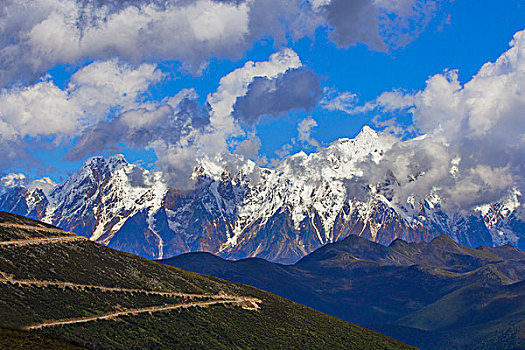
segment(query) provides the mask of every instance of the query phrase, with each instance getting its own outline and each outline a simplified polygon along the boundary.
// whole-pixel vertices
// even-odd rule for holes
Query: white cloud
[[[10,173],[0,178],[0,193],[3,189],[7,188],[24,187],[31,191],[38,188],[42,190],[46,194],[50,192],[57,184],[48,177],[46,177],[31,181],[22,173]]]
[[[56,134],[57,133],[74,134],[79,131],[81,122],[78,117],[81,113],[81,108],[74,102],[69,99],[68,92],[60,89],[49,80],[45,80],[29,87],[23,88],[15,88],[11,90],[2,92],[0,96],[0,117],[5,128],[2,128],[2,139],[13,140],[19,137]]]
[[[39,75],[57,63],[64,62],[74,63],[87,58],[109,59],[115,56],[136,63],[146,60],[162,59],[183,61],[190,69],[199,70],[211,55],[236,55],[244,49],[249,28],[249,14],[251,1],[240,3],[200,0],[193,2],[152,2],[146,1],[117,7],[106,4],[98,7],[92,3],[70,0],[47,0],[43,1],[23,0],[10,0],[5,6],[4,12],[0,18],[0,60],[4,69],[0,74],[0,84],[4,85],[21,75]]]
[[[232,115],[233,111],[233,107],[238,97],[243,96],[248,92],[248,87],[255,77],[259,77],[274,78],[283,73],[291,69],[300,68],[302,64],[297,54],[292,49],[284,49],[272,55],[271,55],[268,61],[254,63],[250,61],[240,68],[221,78],[217,91],[207,96],[207,103],[211,106],[210,123],[211,132],[203,136],[202,147],[207,149],[204,153],[219,153],[227,149],[226,140],[233,136],[238,136],[243,133],[242,129]]]
[[[346,113],[351,114],[355,113],[355,105],[358,101],[357,95],[347,91],[343,92],[339,92],[334,89],[329,88],[325,88],[325,94],[323,98],[320,103],[321,107],[329,111],[341,111]]]
[[[200,106],[196,100],[197,96],[194,91],[183,90],[174,96],[166,98],[162,101],[143,103],[136,108],[130,109],[122,109],[117,113],[107,120],[103,120],[87,128],[76,141],[74,146],[68,152],[65,159],[70,160],[79,160],[106,150],[116,150],[121,148],[123,144],[130,148],[142,149],[151,147],[160,143],[165,143],[169,146],[178,144],[183,141],[192,143],[196,135],[209,125],[209,114],[207,108]]]
[[[513,187],[525,193],[525,169],[522,164],[525,157],[525,55],[525,31],[516,33],[511,43],[511,48],[495,61],[486,63],[472,79],[464,85],[460,84],[457,71],[447,71],[429,78],[425,90],[411,94],[403,94],[398,91],[383,94],[379,98],[360,107],[362,111],[392,112],[397,109],[410,110],[416,129],[426,136],[406,142],[399,142],[386,155],[379,169],[370,170],[371,174],[383,174],[392,169],[400,183],[396,193],[398,203],[405,203],[409,195],[421,199],[432,191],[440,193],[445,206],[469,209],[505,196]],[[415,179],[408,177],[409,173],[419,174]]]
[[[251,82],[257,77],[274,78],[291,69],[296,69],[303,65],[294,50],[284,49],[270,56],[269,61],[257,62],[248,61],[244,66],[233,71],[219,80],[219,86],[215,92],[207,96],[207,104],[209,105],[210,125],[203,129],[195,129],[176,144],[170,144],[163,142],[157,142],[152,145],[158,156],[157,166],[163,169],[173,184],[182,188],[186,188],[192,185],[188,180],[196,165],[198,159],[223,157],[228,155],[235,142],[228,144],[233,137],[246,139],[246,134],[233,116],[233,107],[238,97],[245,95]],[[249,151],[253,155],[257,146],[257,140],[254,135],[248,135],[246,144],[241,143],[239,152]]]
[[[296,39],[306,35],[312,35],[318,26],[326,26],[331,30],[333,39],[338,45],[346,46],[361,42],[377,49],[385,49],[392,43],[399,46],[407,43],[424,28],[435,11],[435,2],[423,0],[384,1],[374,0],[243,0],[238,1],[220,0],[173,1],[153,0],[114,1],[104,0],[93,1],[75,0],[4,0],[0,15],[0,86],[6,86],[13,82],[33,81],[58,63],[82,64],[85,60],[107,60],[115,57],[136,64],[146,61],[173,60],[182,62],[186,68],[194,72],[200,71],[212,56],[240,58],[256,39],[272,36],[277,47],[288,41],[290,37]]]
[[[102,114],[107,113],[108,106],[122,106],[129,109],[138,106],[137,99],[153,84],[159,82],[162,78],[162,74],[155,64],[144,64],[137,67],[136,68],[120,62],[116,59],[103,62],[97,62],[89,65],[78,71],[71,77],[71,81],[67,89],[74,99],[77,99],[85,110],[88,105],[90,114]]]
[[[297,54],[292,49],[284,49],[272,55],[271,55],[268,61],[260,62],[255,63],[251,61],[246,62],[242,68],[237,69],[220,79],[218,90],[214,93],[209,95],[207,100],[214,112],[214,116],[211,121],[215,125],[220,125],[226,119],[230,119],[236,99],[241,96],[245,95],[248,91],[248,87],[255,77],[259,77],[274,78],[283,73],[291,69],[300,68],[302,64]]]
[[[414,96],[398,90],[385,92],[373,101],[369,101],[362,105],[358,105],[359,100],[356,94],[349,92],[339,92],[333,89],[327,88],[325,90],[325,94],[320,106],[329,111],[341,111],[350,114],[354,114],[365,113],[376,110],[380,110],[388,112],[411,108],[414,104]]]
[[[320,146],[318,141],[311,137],[313,127],[314,128],[318,126],[317,122],[311,117],[308,117],[300,122],[298,125],[298,139],[306,144],[317,148]]]
[[[9,187],[7,188],[18,187],[23,186],[27,180],[27,178],[24,174],[20,173],[10,173],[0,178],[0,183],[1,183],[3,187]]]
[[[159,127],[159,123],[162,124],[167,115],[173,115],[173,108],[168,105],[162,105],[157,108],[151,111],[142,109],[136,109],[125,112],[121,114],[120,119],[125,125],[133,129],[144,128],[154,128]]]
[[[61,89],[49,77],[28,87],[16,87],[0,90],[0,141],[3,145],[7,141],[20,142],[27,137],[35,139],[50,138],[55,142],[73,138],[79,135],[88,127],[100,121],[107,119],[109,114],[115,110],[128,110],[143,106],[141,95],[153,84],[161,80],[162,74],[155,65],[143,64],[135,69],[116,60],[92,63],[72,75],[70,82],[65,88]]]

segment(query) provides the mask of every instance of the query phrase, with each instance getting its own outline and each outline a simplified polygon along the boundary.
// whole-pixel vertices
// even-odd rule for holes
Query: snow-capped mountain
[[[39,188],[30,189],[5,180],[0,200],[0,209],[40,219],[115,248],[151,258],[164,258],[185,252],[206,251],[228,258],[259,257],[278,262],[291,263],[327,243],[334,242],[353,234],[387,245],[397,238],[412,242],[427,241],[444,232],[461,244],[469,246],[513,244],[525,249],[525,225],[516,214],[519,192],[515,191],[498,203],[490,203],[466,214],[448,213],[441,209],[438,198],[430,193],[424,203],[415,203],[417,212],[394,205],[389,194],[389,187],[396,179],[386,179],[381,184],[355,185],[352,180],[362,175],[361,161],[378,162],[391,145],[388,137],[382,137],[366,126],[355,139],[341,139],[311,155],[301,152],[289,157],[274,169],[262,168],[249,160],[233,170],[221,165],[221,162],[204,159],[194,171],[195,188],[186,192],[168,187],[160,173],[148,171],[128,163],[121,154],[109,158],[95,157],[87,160],[79,170],[47,194]]]

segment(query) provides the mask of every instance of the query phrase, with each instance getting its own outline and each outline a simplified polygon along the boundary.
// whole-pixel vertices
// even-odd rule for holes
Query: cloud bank
[[[135,65],[145,61],[172,60],[182,61],[190,70],[198,71],[212,55],[236,56],[246,48],[249,31],[249,3],[224,2],[207,0],[187,1],[134,1],[130,2],[58,0],[35,1],[31,0],[7,0],[0,15],[0,64],[0,84],[4,86],[21,76],[28,80],[39,76],[58,63],[76,63],[88,59],[106,60],[117,56]]]
[[[73,140],[79,137],[88,128],[107,119],[109,115],[147,106],[143,96],[150,87],[162,79],[163,74],[153,64],[144,64],[134,68],[115,59],[109,61],[92,63],[73,74],[68,84],[62,88],[56,85],[49,76],[32,85],[0,90],[0,144],[5,151],[0,157],[0,166],[7,166],[13,162],[26,161],[35,165],[36,155],[31,150],[50,150],[55,147],[67,146]]]
[[[239,58],[255,41],[268,36],[273,38],[277,46],[313,33],[317,27],[327,26],[335,43],[344,47],[360,42],[379,50],[385,50],[389,47],[406,45],[425,27],[435,11],[436,1],[410,0],[397,1],[383,0],[241,0],[237,1],[223,0],[143,0],[121,1],[99,0],[94,1],[80,0],[5,0],[0,12],[0,86],[7,86],[14,83],[30,83],[39,78],[49,69],[60,63],[81,64],[86,61],[111,59],[117,57],[131,64],[139,64],[144,62],[179,61],[188,71],[199,72],[204,68],[211,57]]]
[[[256,77],[249,86],[246,94],[238,98],[233,108],[233,115],[242,123],[252,126],[258,122],[265,116],[271,116],[275,117],[286,114],[293,110],[304,110],[309,111],[317,105],[322,94],[320,79],[314,72],[300,68],[298,69],[290,70],[272,79],[265,77]]]
[[[368,182],[379,182],[392,174],[398,182],[393,186],[395,203],[407,207],[413,200],[422,201],[430,193],[436,193],[441,197],[443,206],[451,210],[469,210],[492,201],[499,200],[513,189],[525,194],[525,113],[525,31],[516,33],[510,44],[511,48],[495,61],[486,63],[470,81],[463,85],[458,81],[458,72],[450,71],[430,77],[424,90],[411,94],[405,94],[399,91],[385,93],[376,100],[350,109],[351,113],[373,110],[384,114],[384,119],[400,111],[408,111],[412,116],[414,125],[422,137],[406,141],[399,140],[385,155],[384,159],[378,164],[364,164],[366,177],[361,180]]]
[[[315,105],[321,91],[319,79],[314,73],[303,69],[300,59],[293,50],[284,49],[270,56],[268,61],[247,63],[222,78],[216,91],[208,95],[204,104],[200,106],[195,89],[183,89],[177,95],[158,100],[152,100],[148,93],[152,86],[163,81],[165,74],[153,64],[144,64],[135,67],[116,59],[108,61],[96,61],[75,72],[64,87],[60,87],[49,77],[26,87],[15,86],[0,92],[0,143],[5,151],[0,160],[6,164],[13,161],[27,160],[36,163],[35,154],[27,151],[28,147],[41,150],[56,146],[69,149],[63,159],[75,161],[106,151],[119,151],[123,148],[153,149],[158,158],[157,166],[165,172],[169,180],[185,188],[198,159],[229,155],[233,149],[237,149],[237,153],[246,157],[254,157],[261,141],[251,132],[246,132],[241,126],[247,122],[235,117],[235,110],[240,101],[253,99],[254,86],[263,82],[267,87],[262,96],[273,103],[269,109],[263,111],[243,109],[243,117],[252,118],[249,122],[252,127],[265,113],[279,116],[293,109],[310,109]],[[275,90],[279,95],[272,95],[270,89]]]

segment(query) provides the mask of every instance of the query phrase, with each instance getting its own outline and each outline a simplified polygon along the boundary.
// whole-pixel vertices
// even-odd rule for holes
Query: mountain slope
[[[328,348],[403,349],[410,347],[372,331],[353,325],[274,295],[254,288],[178,269],[114,250],[52,227],[42,225],[32,220],[0,212],[0,230],[2,239],[0,246],[0,319],[5,327],[30,329],[34,332],[57,336],[90,348],[156,348],[160,349],[177,348]],[[20,231],[24,231],[24,238],[20,239]],[[15,239],[9,238],[12,231]]]
[[[467,348],[481,342],[489,343],[505,336],[508,347],[497,346],[492,349],[506,348],[511,349],[521,342],[519,334],[525,315],[524,281],[525,277],[525,253],[511,246],[471,248],[461,247],[446,235],[440,235],[429,243],[409,243],[397,240],[387,247],[353,235],[334,244],[328,244],[305,257],[294,265],[287,266],[268,262],[261,259],[246,259],[238,261],[228,261],[206,253],[189,253],[161,261],[174,266],[255,286],[272,292],[348,321],[370,326],[417,346],[427,349]]]
[[[146,170],[127,162],[121,154],[107,158],[95,157],[87,160],[81,168],[48,193],[32,185],[27,188],[11,180],[17,176],[5,177],[0,190],[0,209],[42,220],[117,249],[150,258],[160,259],[188,252],[205,251],[230,259],[258,257],[271,261],[290,264],[328,243],[333,243],[353,234],[386,245],[399,238],[409,242],[429,241],[443,232],[462,245],[473,247],[510,244],[525,249],[525,226],[519,214],[521,193],[515,189],[498,200],[461,213],[443,209],[440,197],[430,192],[424,201],[396,204],[393,198],[398,182],[392,173],[372,184],[361,183],[359,179],[366,170],[362,163],[378,163],[392,144],[389,138],[366,126],[356,138],[337,140],[327,147],[308,155],[302,152],[288,157],[278,166],[272,169],[259,167],[253,162],[240,159],[202,159],[192,174],[193,188],[185,191],[170,187],[161,173]]]
[[[30,350],[36,349],[43,350],[54,350],[58,349],[65,350],[77,350],[86,349],[79,345],[57,338],[45,335],[31,333],[31,332],[16,330],[0,327],[0,348],[5,349]]]

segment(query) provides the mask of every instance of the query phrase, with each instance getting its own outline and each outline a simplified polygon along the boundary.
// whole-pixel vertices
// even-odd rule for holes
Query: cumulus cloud
[[[397,111],[401,109],[408,109],[414,106],[414,96],[406,93],[400,90],[388,91],[383,93],[373,101],[369,101],[362,105],[359,105],[359,100],[356,94],[346,91],[342,92],[329,88],[325,88],[325,94],[320,104],[325,109],[331,111],[341,111],[350,114],[355,114],[364,113],[380,109],[381,110],[387,112]]]
[[[245,133],[234,116],[234,107],[238,99],[249,92],[249,87],[256,78],[274,79],[290,70],[296,69],[303,66],[297,54],[292,49],[284,49],[272,55],[271,55],[268,61],[256,62],[248,61],[244,66],[233,71],[227,75],[221,78],[217,91],[207,96],[207,101],[210,111],[210,128],[206,134],[201,135],[200,143],[202,152],[206,154],[214,154],[223,152],[228,150],[228,146],[227,142],[230,137],[241,136]]]
[[[30,0],[10,0],[4,5],[0,23],[0,84],[4,85],[21,76],[28,78],[38,76],[57,63],[73,63],[92,58],[103,60],[117,56],[132,63],[161,59],[183,61],[191,70],[199,70],[211,55],[222,55],[237,56],[247,45],[246,38],[249,32],[249,20],[250,2],[240,2],[203,0],[193,1],[134,1],[130,2],[59,0],[34,1]]]
[[[265,77],[256,77],[249,86],[246,94],[238,98],[233,108],[235,117],[244,124],[252,126],[258,122],[264,116],[279,116],[288,113],[293,110],[297,110],[302,109],[308,111],[317,105],[322,94],[319,77],[313,72],[309,70],[298,68],[283,73],[272,79]]]
[[[236,157],[231,154],[230,150],[236,148],[236,154],[249,158],[255,157],[258,150],[260,140],[253,134],[245,132],[238,121],[234,116],[235,106],[237,99],[248,94],[251,85],[255,79],[262,78],[270,80],[276,79],[291,70],[299,68],[302,64],[297,54],[292,49],[284,49],[272,55],[267,61],[259,62],[248,62],[242,67],[235,70],[221,78],[217,90],[207,96],[205,108],[209,116],[209,124],[201,128],[193,128],[176,143],[158,140],[151,145],[158,156],[157,166],[164,171],[169,182],[174,186],[180,188],[191,188],[193,184],[190,179],[194,169],[200,159],[223,159],[225,164],[234,168],[238,161]]]
[[[77,138],[92,127],[104,121],[112,114],[140,108],[145,108],[150,104],[144,102],[144,94],[152,85],[160,81],[163,75],[154,65],[144,64],[134,68],[115,59],[104,62],[95,62],[79,70],[71,76],[69,83],[63,88],[58,87],[49,76],[34,84],[26,87],[16,87],[0,90],[0,145],[3,151],[0,157],[0,166],[11,167],[14,163],[28,167],[35,167],[40,165],[35,152],[52,152],[54,148],[68,146],[71,141]],[[95,143],[89,146],[93,149],[99,144]]]
[[[320,103],[321,107],[329,111],[341,111],[349,114],[353,114],[355,109],[355,105],[358,100],[357,95],[347,91],[343,92],[339,92],[332,88],[325,88],[323,98]]]
[[[64,137],[78,135],[88,126],[106,118],[112,108],[130,109],[137,106],[140,95],[146,91],[150,85],[159,81],[163,74],[153,65],[145,64],[134,69],[115,60],[105,62],[95,62],[72,75],[70,83],[64,89],[60,88],[48,77],[37,83],[26,87],[15,87],[11,89],[5,89],[0,92],[0,136],[2,140],[14,140],[28,136],[34,138],[45,136]]]
[[[191,133],[204,128],[209,124],[209,117],[207,109],[198,105],[196,101],[185,97],[175,108],[168,104],[161,104],[152,109],[142,108],[128,110],[108,121],[101,121],[86,130],[78,140],[73,148],[71,148],[65,158],[67,160],[80,160],[90,155],[97,154],[105,150],[117,151],[124,144],[128,147],[140,149],[152,147],[158,141],[174,145],[179,143],[183,138],[187,138]]]
[[[311,134],[312,134],[312,129],[316,127],[318,125],[316,121],[311,117],[308,117],[300,122],[298,126],[298,140],[306,144],[314,147],[317,148],[320,146],[318,141],[313,138]]]
[[[360,43],[364,43],[377,50],[386,50],[390,47],[405,46],[415,38],[426,27],[436,10],[436,1],[410,0],[316,0],[311,2],[313,10],[323,16],[331,30],[331,36],[335,43],[342,47],[346,47]]]
[[[0,192],[4,191],[4,190],[9,188],[24,187],[31,191],[35,189],[40,189],[46,194],[50,192],[56,185],[49,177],[45,177],[38,179],[32,181],[23,174],[21,173],[10,173],[0,178]]]
[[[390,113],[397,108],[410,110],[416,128],[423,136],[407,141],[400,141],[389,150],[379,165],[369,164],[370,168],[365,173],[372,174],[377,181],[392,173],[396,180],[394,200],[400,205],[406,205],[410,197],[421,201],[431,192],[437,193],[442,199],[442,206],[457,210],[470,209],[485,203],[500,199],[514,188],[525,194],[525,169],[522,162],[525,157],[525,97],[523,93],[525,86],[525,31],[517,32],[510,44],[511,48],[494,62],[487,62],[470,81],[463,85],[459,82],[457,71],[450,71],[430,77],[424,90],[413,94],[403,94],[398,91],[382,96],[368,105]]]
[[[238,58],[257,40],[271,35],[278,46],[290,40],[313,34],[318,26],[326,26],[331,29],[333,41],[344,47],[360,42],[377,49],[385,49],[392,44],[405,45],[416,34],[425,27],[434,12],[435,2],[421,0],[385,1],[373,0],[333,0],[319,1],[297,0],[193,0],[139,0],[123,1],[101,0],[92,1],[82,0],[5,0],[0,13],[0,87],[16,81],[31,81],[40,76],[58,63],[81,64],[87,60],[108,60],[116,56],[135,65],[146,61],[173,60],[180,61],[189,71],[198,72],[206,65],[209,58],[214,56]]]

